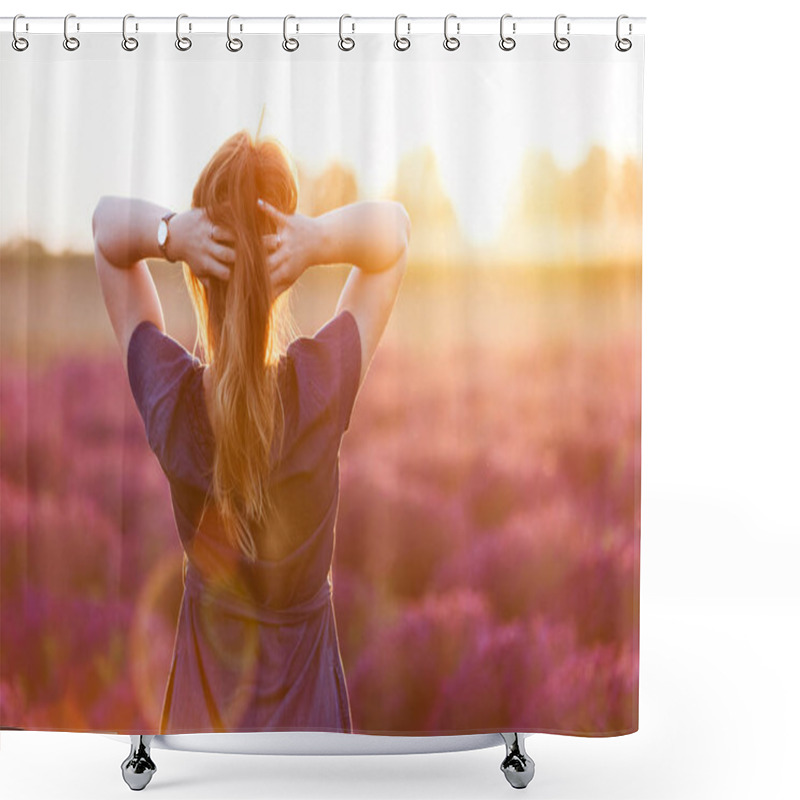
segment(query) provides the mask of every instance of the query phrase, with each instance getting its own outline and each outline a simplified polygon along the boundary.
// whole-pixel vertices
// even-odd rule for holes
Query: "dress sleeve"
[[[299,337],[291,345],[296,367],[302,371],[305,382],[314,399],[314,406],[334,424],[341,435],[348,429],[353,408],[358,391],[361,368],[361,340],[356,320],[350,311],[344,310],[330,320],[312,337]]]
[[[165,474],[171,479],[181,478],[180,474],[191,455],[185,451],[192,443],[187,403],[191,380],[199,361],[176,341],[162,331],[152,321],[146,320],[138,324],[130,337],[127,356],[128,377],[135,402],[143,421],[149,446],[157,457]]]

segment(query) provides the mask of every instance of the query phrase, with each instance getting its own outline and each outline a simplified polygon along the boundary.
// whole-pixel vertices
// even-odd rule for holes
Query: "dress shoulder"
[[[287,355],[292,362],[300,385],[308,387],[311,402],[305,413],[322,415],[334,425],[340,435],[348,429],[359,386],[361,367],[361,341],[357,321],[351,312],[345,309],[326,323],[311,337],[303,336],[296,339],[288,346]]]
[[[149,446],[157,457],[165,474],[171,479],[185,480],[195,477],[201,456],[197,434],[196,382],[202,381],[202,363],[173,338],[159,329],[153,322],[146,320],[138,324],[130,337],[127,354],[128,379],[137,408],[143,421]]]

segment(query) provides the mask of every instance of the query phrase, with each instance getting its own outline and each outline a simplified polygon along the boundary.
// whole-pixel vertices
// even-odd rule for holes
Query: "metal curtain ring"
[[[499,47],[505,51],[511,51],[516,45],[516,41],[511,37],[504,35],[504,20],[513,16],[510,14],[503,14],[500,20],[500,38]],[[515,24],[513,24],[512,29],[515,33]]]
[[[176,18],[176,40],[175,45],[178,50],[183,51],[190,49],[192,45],[192,41],[189,37],[181,35],[180,28],[180,21],[184,18],[188,18],[187,14],[183,13],[178,15]]]
[[[399,20],[403,18],[407,19],[407,15],[401,14],[396,16],[394,29],[395,33],[394,47],[400,51],[406,51],[411,45],[410,39],[407,37],[399,37]],[[408,33],[410,33],[410,23],[407,23]]]
[[[623,19],[628,19],[628,15],[621,15],[617,17],[616,24],[616,39],[615,46],[618,51],[625,52],[631,49],[632,43],[630,39],[626,38],[620,38],[620,21]],[[628,24],[629,32],[630,34],[632,30],[630,23]]]
[[[559,51],[566,51],[570,46],[570,41],[564,37],[559,37],[558,30],[558,20],[562,18],[566,18],[566,14],[560,14],[555,17],[554,26],[554,32],[555,40],[553,44],[554,48]],[[570,34],[570,24],[568,21],[567,26],[567,34]]]
[[[283,28],[283,39],[282,46],[284,50],[292,52],[298,49],[299,45],[298,39],[293,37],[287,37],[287,24],[289,19],[296,19],[295,15],[287,15],[284,17]],[[299,25],[296,29],[299,30]]]
[[[28,40],[26,38],[18,36],[17,31],[17,19],[25,18],[23,14],[18,14],[13,17],[12,32],[12,46],[16,51],[21,52],[28,48],[29,44]]]
[[[80,45],[79,39],[68,35],[68,20],[77,16],[71,13],[65,16],[64,21],[64,38],[63,45],[66,50],[73,51],[77,49]]]
[[[460,40],[456,37],[452,37],[448,36],[448,21],[452,18],[456,18],[456,14],[447,14],[444,20],[444,38],[443,45],[447,50],[452,51],[457,50],[460,45]],[[459,23],[457,23],[457,32],[459,31],[460,27]]]
[[[137,39],[133,37],[129,37],[127,34],[127,20],[135,16],[131,14],[127,14],[123,17],[122,28],[122,41],[121,46],[127,51],[133,51],[138,48],[139,43]],[[136,24],[134,29],[138,30],[138,24]]]
[[[241,39],[231,37],[231,20],[240,18],[236,15],[229,15],[227,22],[227,37],[226,46],[229,51],[233,52],[237,52],[242,49],[243,43]]]
[[[347,14],[343,14],[339,19],[339,40],[338,45],[341,50],[346,51],[352,50],[355,45],[354,39],[350,37],[343,37],[343,22],[346,17],[352,19],[351,15]],[[352,22],[352,30],[355,31],[355,24]]]

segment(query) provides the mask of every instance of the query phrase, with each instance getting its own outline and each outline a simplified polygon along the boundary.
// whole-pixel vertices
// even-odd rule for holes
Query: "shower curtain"
[[[234,19],[212,31],[137,28],[132,18],[117,32],[79,32],[65,20],[65,34],[3,33],[0,59],[0,728],[135,733],[307,730],[412,736],[518,731],[593,736],[624,735],[638,730],[642,210],[642,114],[644,38],[612,19],[603,30],[582,36],[561,21],[524,32],[522,24],[470,36],[456,18],[424,33],[400,18],[384,32],[365,32],[346,19],[310,35],[296,18],[256,35]]]

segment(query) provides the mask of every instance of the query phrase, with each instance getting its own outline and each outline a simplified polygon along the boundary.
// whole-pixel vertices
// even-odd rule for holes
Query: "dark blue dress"
[[[271,452],[273,494],[300,544],[281,560],[259,559],[252,565],[224,538],[211,498],[201,523],[200,516],[207,493],[210,497],[214,437],[206,408],[202,377],[205,366],[179,343],[147,320],[138,324],[130,339],[127,362],[128,377],[149,443],[169,481],[176,524],[184,552],[183,594],[159,733],[238,731],[352,731],[351,716],[332,602],[331,566],[339,493],[339,449],[356,397],[361,366],[361,341],[355,317],[345,309],[312,336],[295,338],[279,361],[279,383],[286,421],[283,456],[277,465]]]

